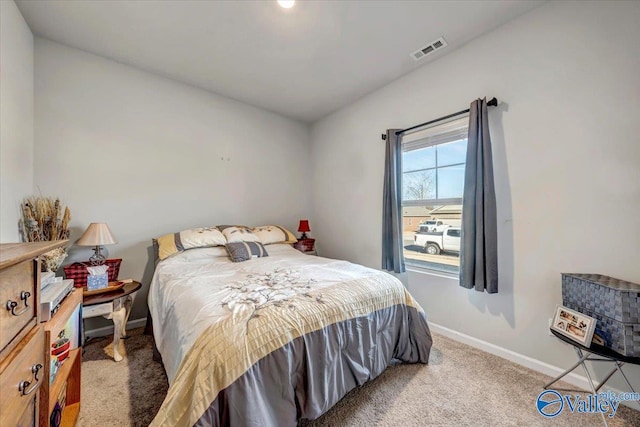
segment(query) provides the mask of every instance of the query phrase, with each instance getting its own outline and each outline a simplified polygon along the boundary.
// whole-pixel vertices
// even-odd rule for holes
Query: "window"
[[[414,133],[403,138],[403,241],[404,255],[407,263],[435,270],[456,273],[459,269],[459,257],[463,191],[467,141],[468,117],[464,116]]]
[[[459,237],[461,236],[460,229],[448,229],[447,231],[447,235],[453,237]]]

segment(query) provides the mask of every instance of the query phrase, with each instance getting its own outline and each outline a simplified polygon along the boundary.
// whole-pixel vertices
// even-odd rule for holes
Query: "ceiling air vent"
[[[410,54],[411,57],[416,61],[417,61],[434,52],[447,46],[447,43],[443,37],[440,38],[418,50]]]

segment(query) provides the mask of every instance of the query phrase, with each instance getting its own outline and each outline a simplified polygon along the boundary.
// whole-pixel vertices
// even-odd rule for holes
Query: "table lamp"
[[[306,232],[310,231],[309,221],[307,220],[300,220],[299,225],[298,231],[303,233],[302,234],[300,238],[302,240],[307,238]]]
[[[94,253],[89,260],[92,265],[101,265],[105,264],[106,258],[105,256],[101,254],[101,245],[117,244],[117,242],[111,231],[106,223],[91,223],[77,242],[75,243],[80,246],[95,246]]]

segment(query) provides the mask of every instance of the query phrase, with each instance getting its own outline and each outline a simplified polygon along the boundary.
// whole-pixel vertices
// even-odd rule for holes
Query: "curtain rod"
[[[446,116],[410,127],[396,132],[395,135],[399,135],[412,130],[431,124],[444,120],[460,115],[467,113],[471,110],[470,109],[466,109]],[[497,106],[498,102],[497,98],[494,97],[486,103],[489,106]],[[382,134],[382,140],[386,140],[386,134]]]

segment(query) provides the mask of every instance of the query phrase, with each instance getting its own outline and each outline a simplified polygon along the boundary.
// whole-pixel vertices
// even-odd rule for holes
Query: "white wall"
[[[34,73],[33,56],[35,39],[13,0],[0,1],[0,87],[0,242],[18,242],[20,238],[18,224],[20,216],[20,204],[23,198],[31,195],[33,191],[33,166],[34,86],[33,81]]]
[[[379,268],[381,253],[381,212],[383,179],[384,145],[379,136],[388,128],[402,128],[463,109],[476,97],[497,96],[501,106],[490,110],[499,211],[500,294],[490,295],[460,288],[455,280],[409,272],[408,287],[425,309],[430,321],[555,366],[566,367],[575,359],[570,349],[548,334],[548,319],[561,299],[560,272],[596,272],[640,283],[640,75],[640,2],[550,2],[509,23],[318,122],[312,127],[312,143],[315,231],[324,254]]]
[[[110,256],[123,258],[120,277],[150,280],[147,249],[153,237],[191,227],[224,224],[262,225],[276,223],[295,230],[299,219],[309,215],[308,176],[307,168],[310,152],[308,127],[302,123],[204,91],[40,38],[35,39],[35,183],[45,195],[60,196],[72,211],[72,240],[76,240],[90,222],[107,222],[120,243],[107,247]],[[137,300],[131,318],[146,317],[146,282]],[[73,257],[87,260],[92,250],[75,246]]]

